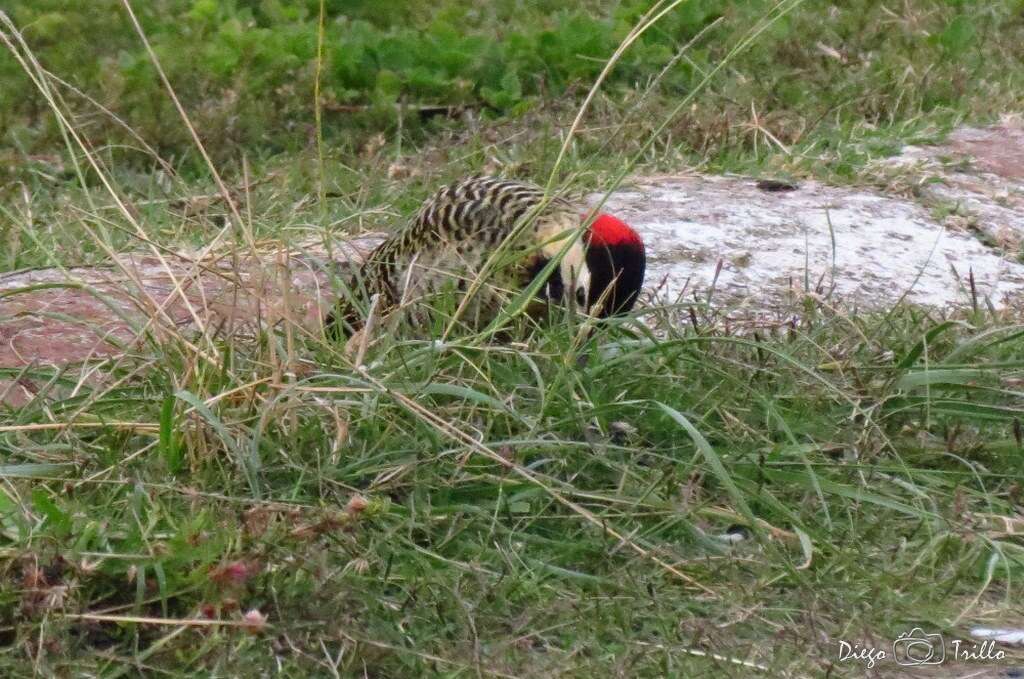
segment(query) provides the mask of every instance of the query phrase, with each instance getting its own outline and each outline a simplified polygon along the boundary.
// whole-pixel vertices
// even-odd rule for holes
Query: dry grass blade
[[[44,97],[58,121],[63,132],[71,137],[83,154],[124,217],[134,228],[140,241],[150,245],[150,250],[158,259],[175,284],[174,291],[161,305],[147,292],[135,273],[123,265],[115,254],[101,238],[93,238],[104,251],[112,263],[118,266],[126,276],[135,283],[141,295],[145,298],[153,315],[150,324],[160,318],[172,332],[175,326],[165,309],[172,299],[178,296],[189,311],[198,327],[204,328],[203,321],[182,290],[182,283],[174,273],[159,248],[155,247],[119,194],[108,175],[88,146],[75,129],[50,92],[43,75],[43,70],[11,20],[4,12],[0,11],[0,21],[11,34],[0,30],[0,39],[19,63]],[[216,349],[209,343],[208,348],[209,354],[205,353],[190,342],[181,337],[183,342],[200,356],[209,360],[216,355]],[[19,45],[12,43],[10,36],[14,36]],[[143,332],[149,327],[148,322]]]
[[[171,99],[190,134],[197,149],[203,157],[223,199],[228,206],[236,225],[240,230],[244,229],[244,222],[235,202],[216,168],[186,111],[176,94],[161,65],[159,60],[133,10],[129,0],[122,0],[130,20],[163,84],[168,95]],[[218,245],[220,240],[230,227],[226,226],[209,243],[197,259],[202,259]]]
[[[83,614],[65,613],[62,617],[69,619],[130,624],[158,625],[192,627],[231,627],[249,628],[253,625],[243,620],[224,620],[193,618],[180,619],[176,618],[164,618],[141,616],[81,613]]]
[[[639,20],[608,60],[597,78],[590,88],[576,115],[567,133],[554,163],[547,185],[548,191],[551,191],[553,184],[567,152],[580,125],[596,94],[623,55],[644,33],[685,0],[673,0],[663,7],[667,0],[658,0]]]

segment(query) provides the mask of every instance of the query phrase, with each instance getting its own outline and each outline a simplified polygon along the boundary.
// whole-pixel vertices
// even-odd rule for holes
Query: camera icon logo
[[[899,636],[893,643],[893,657],[898,665],[905,666],[937,665],[943,663],[945,659],[945,650],[943,636],[939,633],[925,633],[920,627],[915,627],[910,631]]]

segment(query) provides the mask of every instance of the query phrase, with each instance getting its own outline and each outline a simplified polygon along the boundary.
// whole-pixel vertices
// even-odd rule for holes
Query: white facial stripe
[[[590,273],[585,261],[569,262],[569,252],[562,262],[560,272],[566,290],[577,290],[581,289],[585,291],[589,288],[590,278]]]
[[[547,259],[555,258],[562,253],[567,240],[575,236],[573,230],[579,227],[577,215],[561,214],[545,220],[538,224],[537,235],[543,244],[540,250]],[[589,289],[590,273],[586,261],[586,251],[581,237],[576,239],[564,255],[560,263],[559,272],[565,291],[569,294],[575,294],[577,290],[582,290],[585,295]]]

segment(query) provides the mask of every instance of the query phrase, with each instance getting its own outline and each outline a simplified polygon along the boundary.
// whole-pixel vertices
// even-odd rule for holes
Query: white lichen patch
[[[633,225],[645,239],[649,257],[648,288],[660,290],[659,299],[729,303],[729,307],[768,310],[807,291],[847,307],[885,308],[901,300],[936,307],[971,305],[1020,306],[1024,295],[1024,265],[1021,261],[1024,219],[1024,137],[1010,127],[1002,134],[968,128],[955,132],[948,147],[910,147],[885,165],[911,175],[910,179],[930,201],[916,201],[904,196],[859,188],[837,187],[804,180],[792,191],[764,191],[752,179],[729,176],[664,176],[639,178],[610,195],[603,208]],[[597,204],[603,195],[591,194],[588,201]]]

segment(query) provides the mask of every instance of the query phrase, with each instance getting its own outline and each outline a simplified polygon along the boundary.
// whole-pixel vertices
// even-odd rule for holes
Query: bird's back
[[[371,295],[379,294],[386,309],[404,302],[419,302],[447,289],[465,292],[491,256],[504,244],[504,253],[499,253],[486,275],[486,284],[474,292],[473,316],[492,315],[503,293],[528,283],[564,245],[580,222],[580,213],[566,200],[546,195],[542,188],[528,183],[488,177],[473,177],[443,187],[424,203],[410,223],[379,246],[362,267],[359,285]],[[565,271],[574,268],[576,276],[586,275],[582,244],[576,242],[564,253]]]

